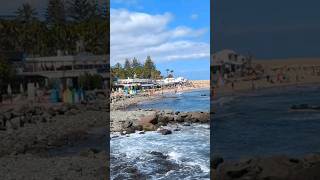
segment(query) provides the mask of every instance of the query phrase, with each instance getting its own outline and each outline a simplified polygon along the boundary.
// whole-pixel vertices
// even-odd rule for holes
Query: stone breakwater
[[[228,161],[224,162],[222,157],[215,156],[211,162],[211,167],[212,179],[227,180],[236,180],[253,179],[262,180],[268,179],[273,180],[288,180],[286,179],[295,180],[307,180],[320,179],[320,154],[309,154],[299,158],[294,158],[282,155],[277,156],[258,158],[260,157],[244,159],[234,162]]]
[[[157,95],[153,96],[150,96],[146,94],[140,94],[142,95],[137,95],[119,96],[115,96],[110,98],[111,104],[110,102],[110,107],[111,111],[122,109],[126,109],[129,106],[136,104],[140,102],[143,102],[155,100],[161,98],[161,97]]]
[[[12,108],[2,109],[0,115],[0,166],[5,168],[0,168],[0,179],[72,179],[76,176],[76,179],[106,179],[107,167],[107,154],[105,149],[95,149],[91,148],[79,149],[78,152],[61,157],[49,155],[49,151],[65,147],[72,147],[79,142],[85,141],[89,136],[89,131],[98,128],[105,128],[104,134],[99,134],[99,138],[107,139],[106,136],[107,131],[106,126],[110,114],[107,110],[107,103],[103,100],[98,100],[87,104],[75,105],[64,104],[43,106],[26,104]]]
[[[110,128],[111,132],[120,132],[123,134],[127,134],[134,133],[137,131],[155,131],[163,126],[170,124],[175,124],[179,123],[187,126],[193,123],[209,123],[210,117],[209,112],[178,112],[180,111],[175,112],[170,110],[154,110],[149,110],[124,111],[112,111],[110,115],[111,115],[111,121]],[[162,128],[161,133],[164,134],[170,134],[170,132]]]
[[[45,158],[36,156],[29,154],[21,154],[13,156],[8,156],[0,158],[0,179],[5,180],[24,180],[29,179],[38,180],[42,180],[46,179],[51,180],[75,180],[73,179],[82,180],[109,180],[108,176],[106,172],[107,166],[103,166],[107,160],[105,151],[88,156],[84,156],[60,157]]]
[[[47,107],[47,108],[39,106],[22,106],[4,111],[0,115],[1,130],[0,133],[0,157],[6,155],[14,153],[16,154],[30,152],[40,152],[52,148],[61,146],[80,139],[85,135],[87,130],[91,128],[105,126],[109,113],[102,110],[105,107],[92,104],[87,105],[82,105],[78,106],[72,105],[64,105]]]

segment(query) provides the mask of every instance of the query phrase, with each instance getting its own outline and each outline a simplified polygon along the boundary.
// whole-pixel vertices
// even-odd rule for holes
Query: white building
[[[227,73],[228,74],[232,72],[233,73],[241,72],[246,66],[250,64],[250,58],[244,56],[239,54],[232,50],[225,49],[214,54],[212,58],[212,70],[215,75],[218,72],[222,74],[223,75]]]
[[[18,75],[25,76],[39,76],[47,78],[71,78],[78,77],[83,74],[87,73],[90,74],[100,74],[102,77],[107,78],[107,70],[109,65],[108,60],[106,55],[98,55],[81,54],[74,56],[60,56],[42,57],[38,57],[26,58],[22,61],[14,63]]]

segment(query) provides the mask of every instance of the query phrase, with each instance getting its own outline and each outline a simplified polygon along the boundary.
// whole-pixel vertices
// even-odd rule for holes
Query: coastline
[[[164,126],[170,123],[179,123],[183,124],[185,122],[190,123],[194,123],[198,122],[202,123],[210,121],[209,116],[209,112],[182,112],[170,110],[144,109],[134,110],[129,108],[140,103],[154,101],[158,100],[162,98],[166,98],[166,95],[174,94],[177,92],[181,92],[185,93],[190,92],[206,90],[209,90],[209,80],[202,80],[198,81],[192,81],[193,86],[180,88],[176,90],[172,88],[161,91],[156,91],[153,95],[149,95],[143,94],[121,99],[115,102],[111,103],[111,107],[110,118],[111,116],[110,128],[111,132],[126,132],[123,134],[131,133],[137,131],[150,131],[148,130],[156,131],[160,127]]]
[[[284,153],[276,155],[268,155],[252,156],[235,160],[227,160],[217,154],[211,160],[211,175],[212,179],[221,179],[225,180],[234,179],[308,179],[319,179],[320,177],[318,172],[320,168],[320,158],[318,153],[305,154],[301,156],[296,156]],[[313,79],[305,79],[298,82],[271,84],[262,84],[265,82],[260,82],[260,86],[258,85],[256,89],[252,90],[249,83],[245,85],[241,86],[241,88],[232,91],[231,87],[226,87],[226,91],[222,88],[217,91],[217,98],[236,95],[237,96],[247,95],[256,91],[263,91],[283,89],[286,90],[286,88],[302,87],[306,88],[311,87],[316,87],[320,86],[320,81],[318,77],[314,77]]]
[[[233,89],[232,88],[228,86],[227,87],[223,87],[217,88],[215,98],[223,97],[227,96],[234,95],[248,94],[256,91],[272,89],[285,88],[295,87],[304,86],[315,86],[320,85],[320,79],[316,81],[306,82],[302,82],[284,83],[278,84],[264,85],[261,83],[263,85],[258,86],[253,90],[250,85],[246,84],[240,88],[231,90]]]
[[[180,156],[186,157],[190,150],[183,138],[191,137],[196,139],[199,138],[202,140],[197,140],[199,147],[203,147],[202,141],[205,141],[207,137],[209,138],[210,117],[210,112],[181,112],[168,109],[164,110],[154,109],[148,109],[147,107],[142,109],[114,110],[110,112],[111,122],[110,121],[111,149],[111,177],[115,179],[148,179],[155,176],[160,177],[169,176],[174,176],[183,172],[185,167],[193,171],[197,171],[197,176],[206,177],[203,179],[209,179],[210,160],[203,157],[202,150],[192,150],[202,158],[196,158],[198,165],[190,165],[189,160],[183,159]],[[209,88],[191,88],[182,92],[199,91]],[[142,163],[149,167],[147,171],[144,167],[136,166],[137,161],[139,165]],[[206,138],[201,138],[203,135],[195,135],[195,130],[197,134],[206,133]],[[140,99],[139,103],[149,101],[151,99]],[[168,152],[166,148],[177,147]],[[190,172],[184,172],[190,176],[195,175]],[[146,159],[139,159],[140,156],[146,157]],[[121,164],[125,164],[126,168],[122,168]],[[156,96],[160,98],[166,98],[161,96]],[[187,151],[185,156],[183,151]],[[206,147],[209,147],[206,141]],[[155,169],[151,168],[156,165]],[[190,144],[194,144],[193,140]],[[183,142],[185,144],[179,144]]]
[[[163,98],[163,95],[174,94],[176,89],[172,88],[168,89],[155,91],[153,95],[145,94],[136,95],[127,97],[123,97],[119,100],[115,101],[116,102],[111,101],[110,107],[111,111],[120,110],[125,110],[130,106],[135,105],[139,103],[146,102],[148,102],[156,100]],[[197,81],[192,81],[192,82],[194,86],[190,87],[177,88],[177,93],[181,93],[194,91],[209,90],[210,90],[210,81],[208,80],[195,80]]]

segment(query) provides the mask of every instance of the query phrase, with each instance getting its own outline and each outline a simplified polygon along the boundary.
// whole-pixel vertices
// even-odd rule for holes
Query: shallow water
[[[237,96],[221,97],[212,101],[212,105],[215,109],[216,113],[213,118],[212,124],[213,134],[211,143],[214,154],[222,156],[227,159],[237,159],[255,156],[266,156],[280,154],[285,154],[295,156],[301,156],[309,153],[320,152],[320,116],[320,112],[299,112],[290,110],[291,105],[298,104],[320,105],[320,88],[316,86],[301,86],[299,87],[288,87],[273,89],[263,90]]]
[[[118,176],[122,175],[122,177],[129,177],[131,171],[121,171],[119,169],[125,161],[125,167],[131,166],[137,169],[142,175],[148,179],[209,179],[210,162],[209,161],[210,154],[209,143],[210,132],[209,125],[193,125],[191,126],[181,126],[181,131],[173,131],[173,134],[169,135],[162,135],[156,132],[147,132],[144,134],[137,134],[139,133],[132,134],[128,137],[120,136],[121,137],[112,138],[111,143],[111,174],[113,180]],[[168,158],[160,158],[150,152],[154,152],[161,153]]]
[[[210,95],[209,90],[198,90],[196,91],[184,92],[180,94],[173,94],[175,93],[163,95],[165,97],[158,100],[149,102],[139,103],[135,108],[147,109],[151,108],[156,109],[170,109],[176,111],[190,112],[193,111],[204,111],[209,112],[210,108]]]

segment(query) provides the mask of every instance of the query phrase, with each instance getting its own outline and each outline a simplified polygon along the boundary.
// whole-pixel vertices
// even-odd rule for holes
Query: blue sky
[[[138,57],[139,61],[144,61],[146,56],[150,55],[152,59],[156,62],[157,67],[161,70],[164,76],[166,73],[166,69],[173,69],[176,76],[183,76],[192,79],[210,79],[210,62],[209,58],[210,50],[210,0],[152,0],[111,0],[111,64],[118,62],[123,62],[126,57],[129,58]]]
[[[245,53],[250,52],[258,59],[287,58],[292,57],[320,57],[320,13],[319,9],[320,5],[320,1],[316,0],[301,1],[299,0],[270,0],[266,1],[248,0],[235,1],[233,0],[221,0],[219,1],[214,1],[213,17],[214,27],[214,33],[213,37],[214,41],[213,48],[215,52],[226,48],[234,50],[241,53]]]

